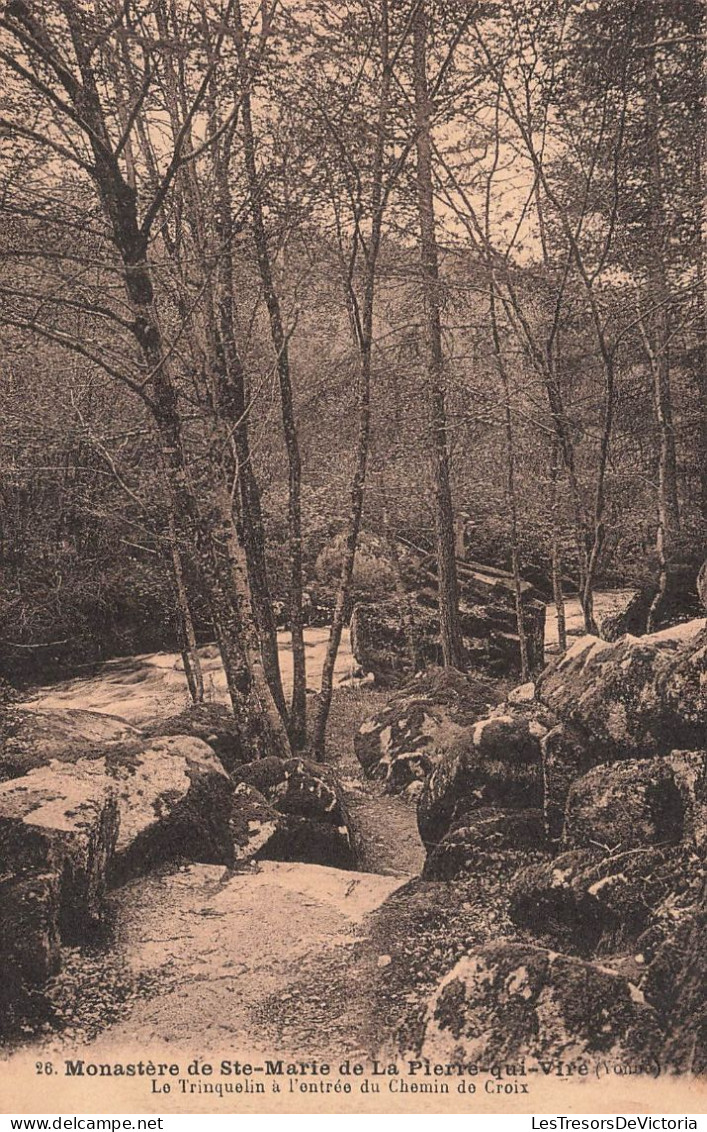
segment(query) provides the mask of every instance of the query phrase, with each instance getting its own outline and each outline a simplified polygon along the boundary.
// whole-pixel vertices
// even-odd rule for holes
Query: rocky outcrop
[[[165,862],[189,860],[230,864],[245,852],[248,841],[241,831],[235,844],[233,831],[246,819],[235,812],[249,807],[252,801],[234,793],[234,784],[208,744],[196,738],[176,735],[94,749],[92,757],[69,762],[53,762],[26,775],[0,785],[0,865],[8,872],[30,867],[56,871],[62,876],[62,892],[71,877],[80,878],[85,889],[84,898],[77,890],[78,879],[71,883],[69,896],[62,896],[62,904],[72,905],[75,918],[91,920],[90,906],[101,904],[95,893],[104,891],[107,882],[113,884]]]
[[[542,807],[543,797],[540,742],[548,730],[543,713],[504,705],[494,714],[479,721],[452,742],[425,783],[418,805],[418,827],[423,841],[429,850],[437,846],[452,829],[469,824],[469,819],[478,809],[492,807],[504,810],[523,810]]]
[[[557,1057],[568,1063],[575,1059],[618,1061],[656,1058],[662,1040],[655,1011],[646,1003],[642,994],[630,980],[601,966],[534,946],[504,940],[481,947],[459,961],[438,986],[427,1007],[421,1054],[434,1062],[461,1061],[485,1065],[520,1057],[529,1062]]]
[[[508,886],[510,918],[521,938],[476,949],[443,978],[430,1002],[422,1047],[423,1057],[490,1060],[512,1055],[629,1058],[703,1072],[707,1067],[707,1038],[700,1011],[704,1012],[704,963],[697,950],[705,945],[704,851],[707,844],[707,631],[702,620],[638,639],[627,636],[614,643],[585,636],[537,678],[469,730],[474,741],[455,740],[431,774],[419,799],[419,826],[429,852],[424,875],[427,880],[453,880],[491,869],[515,871]],[[548,840],[544,845],[538,808],[542,805]]]
[[[568,795],[562,840],[565,847],[580,848],[605,847],[606,851],[615,851],[680,841],[683,835],[685,820],[685,801],[670,763],[662,759],[626,760],[620,763],[598,766],[573,782]]]
[[[628,976],[655,1012],[665,1036],[683,1033],[681,1051],[662,1053],[678,1065],[689,1057],[688,1032],[704,1051],[704,1032],[697,1014],[689,1015],[687,1005],[700,999],[686,964],[693,937],[700,934],[705,915],[704,873],[706,752],[675,751],[666,756],[643,760],[625,760],[595,767],[572,783],[568,796],[562,842],[566,850],[552,860],[535,863],[519,871],[510,885],[510,914],[514,924],[545,945],[589,959],[598,958],[616,972]],[[676,1014],[683,986],[690,985]]]
[[[0,735],[0,781],[19,777],[38,767],[45,765],[54,759],[69,762],[88,757],[109,744],[125,742],[139,737],[139,732],[124,720],[116,716],[80,709],[34,709],[13,707],[6,715]]]
[[[279,823],[259,855],[271,860],[299,861],[353,869],[358,861],[357,835],[344,801],[343,791],[330,767],[300,758],[284,760],[272,756],[243,766],[233,775],[238,782],[247,784],[262,795],[267,804],[279,814]]]
[[[149,737],[164,736],[190,736],[201,740],[209,745],[225,768],[229,773],[242,764],[250,760],[250,755],[242,750],[238,725],[232,710],[224,705],[215,703],[201,703],[189,707],[179,714],[168,718],[151,721],[141,726],[142,733]]]
[[[107,865],[113,854],[118,832],[118,810],[116,794],[104,776],[77,774],[75,765],[55,763],[32,771],[27,776],[0,784],[0,869],[16,876],[27,870],[56,874],[60,879],[58,920],[62,938],[68,942],[81,942],[104,925]]]
[[[402,791],[412,783],[421,782],[433,769],[446,747],[472,724],[487,714],[500,697],[490,681],[450,669],[433,668],[410,681],[377,713],[362,723],[355,735],[355,753],[366,774],[384,781],[388,790]]]
[[[565,655],[547,667],[537,680],[537,698],[556,716],[557,724],[543,740],[543,766],[546,818],[550,835],[560,837],[568,792],[573,781],[595,765],[669,754],[675,748],[699,750],[704,746],[707,715],[707,630],[702,619],[640,638],[627,636],[612,644],[587,635],[575,642]]]
[[[460,625],[469,664],[495,675],[520,671],[520,653],[515,606],[515,594],[512,576],[504,572],[460,562],[458,566],[460,587],[459,615]],[[407,629],[399,601],[391,598],[384,601],[356,603],[351,622],[352,651],[363,671],[373,673],[380,686],[394,686],[413,673]],[[408,613],[412,617],[418,658],[425,665],[440,665],[442,661],[435,575],[419,563],[407,572],[410,589],[407,595]],[[524,624],[531,670],[540,670],[544,662],[545,606],[529,583],[522,583]]]
[[[637,848],[608,855],[597,848],[568,851],[550,860],[532,865],[519,871],[512,884],[510,894],[511,917],[518,926],[529,930],[547,945],[587,957],[616,954],[628,948],[651,954],[655,946],[648,937],[637,943],[647,933],[662,943],[662,919],[669,906],[674,921],[693,905],[699,866],[694,853],[679,846],[647,849]]]

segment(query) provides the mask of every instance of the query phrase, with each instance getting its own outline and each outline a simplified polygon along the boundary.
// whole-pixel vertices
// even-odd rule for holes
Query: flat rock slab
[[[44,710],[29,704],[25,709],[15,709],[12,714],[10,732],[0,744],[0,780],[19,777],[56,759],[68,762],[91,756],[93,750],[109,744],[126,742],[139,737],[139,732],[124,720],[112,715],[81,709],[67,708]]]
[[[171,872],[134,880],[111,895],[116,914],[116,956],[136,974],[163,971],[166,991],[158,998],[140,1004],[139,1011],[105,1032],[81,1050],[87,1061],[105,1057],[110,1049],[131,1046],[192,1050],[196,1041],[201,1054],[261,1049],[264,1012],[272,1001],[292,999],[307,967],[324,965],[319,975],[312,975],[325,1003],[332,979],[346,980],[355,944],[366,936],[366,918],[409,878],[352,872],[314,865],[264,862],[253,871],[234,874],[217,865],[193,865]],[[286,1048],[269,1046],[265,1053],[283,1055]]]
[[[263,861],[255,871],[234,874],[218,865],[191,865],[173,873],[158,875],[129,883],[112,896],[119,911],[119,945],[132,969],[138,970],[159,967],[168,962],[178,964],[180,982],[195,978],[232,976],[283,960],[292,961],[310,950],[347,936],[399,886],[403,879],[305,864]]]

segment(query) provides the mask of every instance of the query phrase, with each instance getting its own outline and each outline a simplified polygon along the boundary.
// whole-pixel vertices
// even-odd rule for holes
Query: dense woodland
[[[396,588],[396,546],[412,544],[436,554],[444,662],[464,667],[456,616],[455,540],[464,525],[469,556],[544,582],[559,603],[568,583],[580,596],[589,630],[597,585],[653,585],[648,628],[660,623],[660,602],[702,561],[707,513],[707,59],[707,10],[701,0],[347,0],[10,0],[2,9],[0,41],[0,334],[2,341],[0,444],[0,674],[16,685],[117,655],[177,646],[185,652],[194,698],[200,695],[195,643],[217,639],[238,719],[250,744],[280,753],[304,745],[308,725],[316,751],[323,749],[336,651],[356,593]],[[312,590],[330,611],[331,635],[321,695],[305,696],[303,629]],[[275,635],[282,622],[292,629],[295,678],[291,703],[282,694]]]

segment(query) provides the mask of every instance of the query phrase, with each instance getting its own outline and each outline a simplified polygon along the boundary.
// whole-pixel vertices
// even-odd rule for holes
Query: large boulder
[[[532,864],[518,872],[509,888],[510,916],[519,927],[529,931],[546,945],[587,957],[613,955],[630,950],[639,951],[645,963],[693,906],[701,871],[698,857],[689,846],[639,847],[611,854],[594,847],[571,850],[547,861]]]
[[[234,857],[231,829],[234,785],[209,746],[199,739],[173,736],[107,747],[102,753],[70,763],[55,761],[24,776],[0,785],[0,868],[14,872],[23,868],[40,868],[62,874],[62,919],[70,917],[76,926],[68,934],[81,938],[81,921],[100,920],[102,900],[107,883],[116,883],[163,862],[183,859],[232,864]]]
[[[538,808],[506,810],[485,808],[470,814],[462,825],[455,826],[428,855],[422,874],[425,880],[452,880],[476,874],[481,869],[490,870],[502,854],[505,862],[514,861],[517,867],[526,866],[529,859],[537,859],[543,855],[545,835],[542,810]]]
[[[403,790],[412,783],[424,780],[436,764],[442,751],[469,726],[488,713],[499,697],[492,683],[486,679],[461,673],[454,669],[433,668],[411,680],[376,714],[363,722],[355,735],[355,753],[367,776],[383,780],[390,791]]]
[[[0,735],[0,781],[20,777],[35,768],[46,765],[53,759],[70,762],[87,757],[107,744],[122,743],[139,737],[139,732],[124,720],[116,716],[82,709],[50,709],[18,708],[14,706],[6,713]]]
[[[573,782],[568,795],[562,843],[569,848],[590,848],[599,846],[612,851],[676,842],[682,840],[685,823],[685,797],[677,782],[672,765],[666,760],[658,758],[643,760],[625,760],[616,764],[601,764]]]
[[[77,773],[106,777],[116,793],[120,820],[115,852],[110,864],[109,878],[115,883],[137,874],[147,872],[158,864],[179,860],[231,864],[233,860],[231,825],[233,806],[233,783],[210,747],[202,740],[184,736],[169,736],[146,740],[107,751],[105,758],[76,764]]]
[[[540,742],[549,729],[542,712],[504,705],[493,714],[479,721],[452,742],[425,783],[418,804],[418,827],[423,841],[430,851],[454,828],[469,824],[469,817],[481,808],[522,809],[542,807],[543,797]]]
[[[582,732],[597,761],[608,762],[617,759],[666,753],[675,747],[700,748],[704,741],[704,724],[707,717],[707,629],[703,618],[639,638],[625,636],[613,644],[588,635],[579,638],[566,653],[548,666],[537,679],[537,697],[564,722],[573,725]]]
[[[702,619],[639,638],[625,636],[613,644],[588,635],[581,638],[537,678],[537,698],[556,716],[557,724],[543,742],[543,765],[546,818],[551,837],[560,836],[567,795],[573,780],[597,764],[667,755],[674,749],[699,750],[703,748],[707,715],[707,630]]]
[[[104,774],[86,774],[77,769],[77,764],[55,763],[38,768],[23,777],[0,783],[0,871],[15,876],[27,871],[57,874],[60,879],[58,924],[64,941],[72,943],[80,942],[104,926],[106,910],[105,901],[107,867],[115,849],[119,822],[116,790]]]
[[[299,861],[345,868],[355,868],[359,856],[358,838],[344,800],[343,792],[333,771],[327,766],[301,758],[283,760],[271,756],[242,766],[233,774],[237,782],[246,784],[262,795],[268,805],[280,815],[279,823],[259,855],[270,860]]]
[[[250,756],[242,751],[239,728],[232,710],[224,705],[215,703],[202,703],[190,706],[177,715],[148,722],[141,727],[142,732],[149,737],[164,736],[190,736],[206,742],[212,749],[229,774],[233,769],[250,760]]]
[[[460,960],[438,985],[428,1005],[420,1055],[438,1063],[459,1061],[488,1065],[522,1057],[529,1063],[557,1058],[566,1063],[578,1059],[594,1062],[608,1060],[616,1062],[656,1058],[661,1038],[657,1015],[634,984],[607,968],[535,946],[503,940],[482,947]]]

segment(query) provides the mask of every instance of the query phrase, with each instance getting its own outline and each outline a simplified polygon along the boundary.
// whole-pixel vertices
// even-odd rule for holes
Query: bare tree
[[[459,598],[455,556],[454,515],[451,491],[445,400],[441,313],[442,303],[434,207],[433,153],[431,139],[431,110],[427,69],[427,48],[428,8],[424,1],[416,5],[413,23],[413,76],[417,165],[416,174],[419,227],[421,280],[425,325],[425,358],[429,403],[430,444],[432,455],[435,510],[438,603],[442,652],[444,665],[463,669],[465,665],[464,649],[459,621]]]

